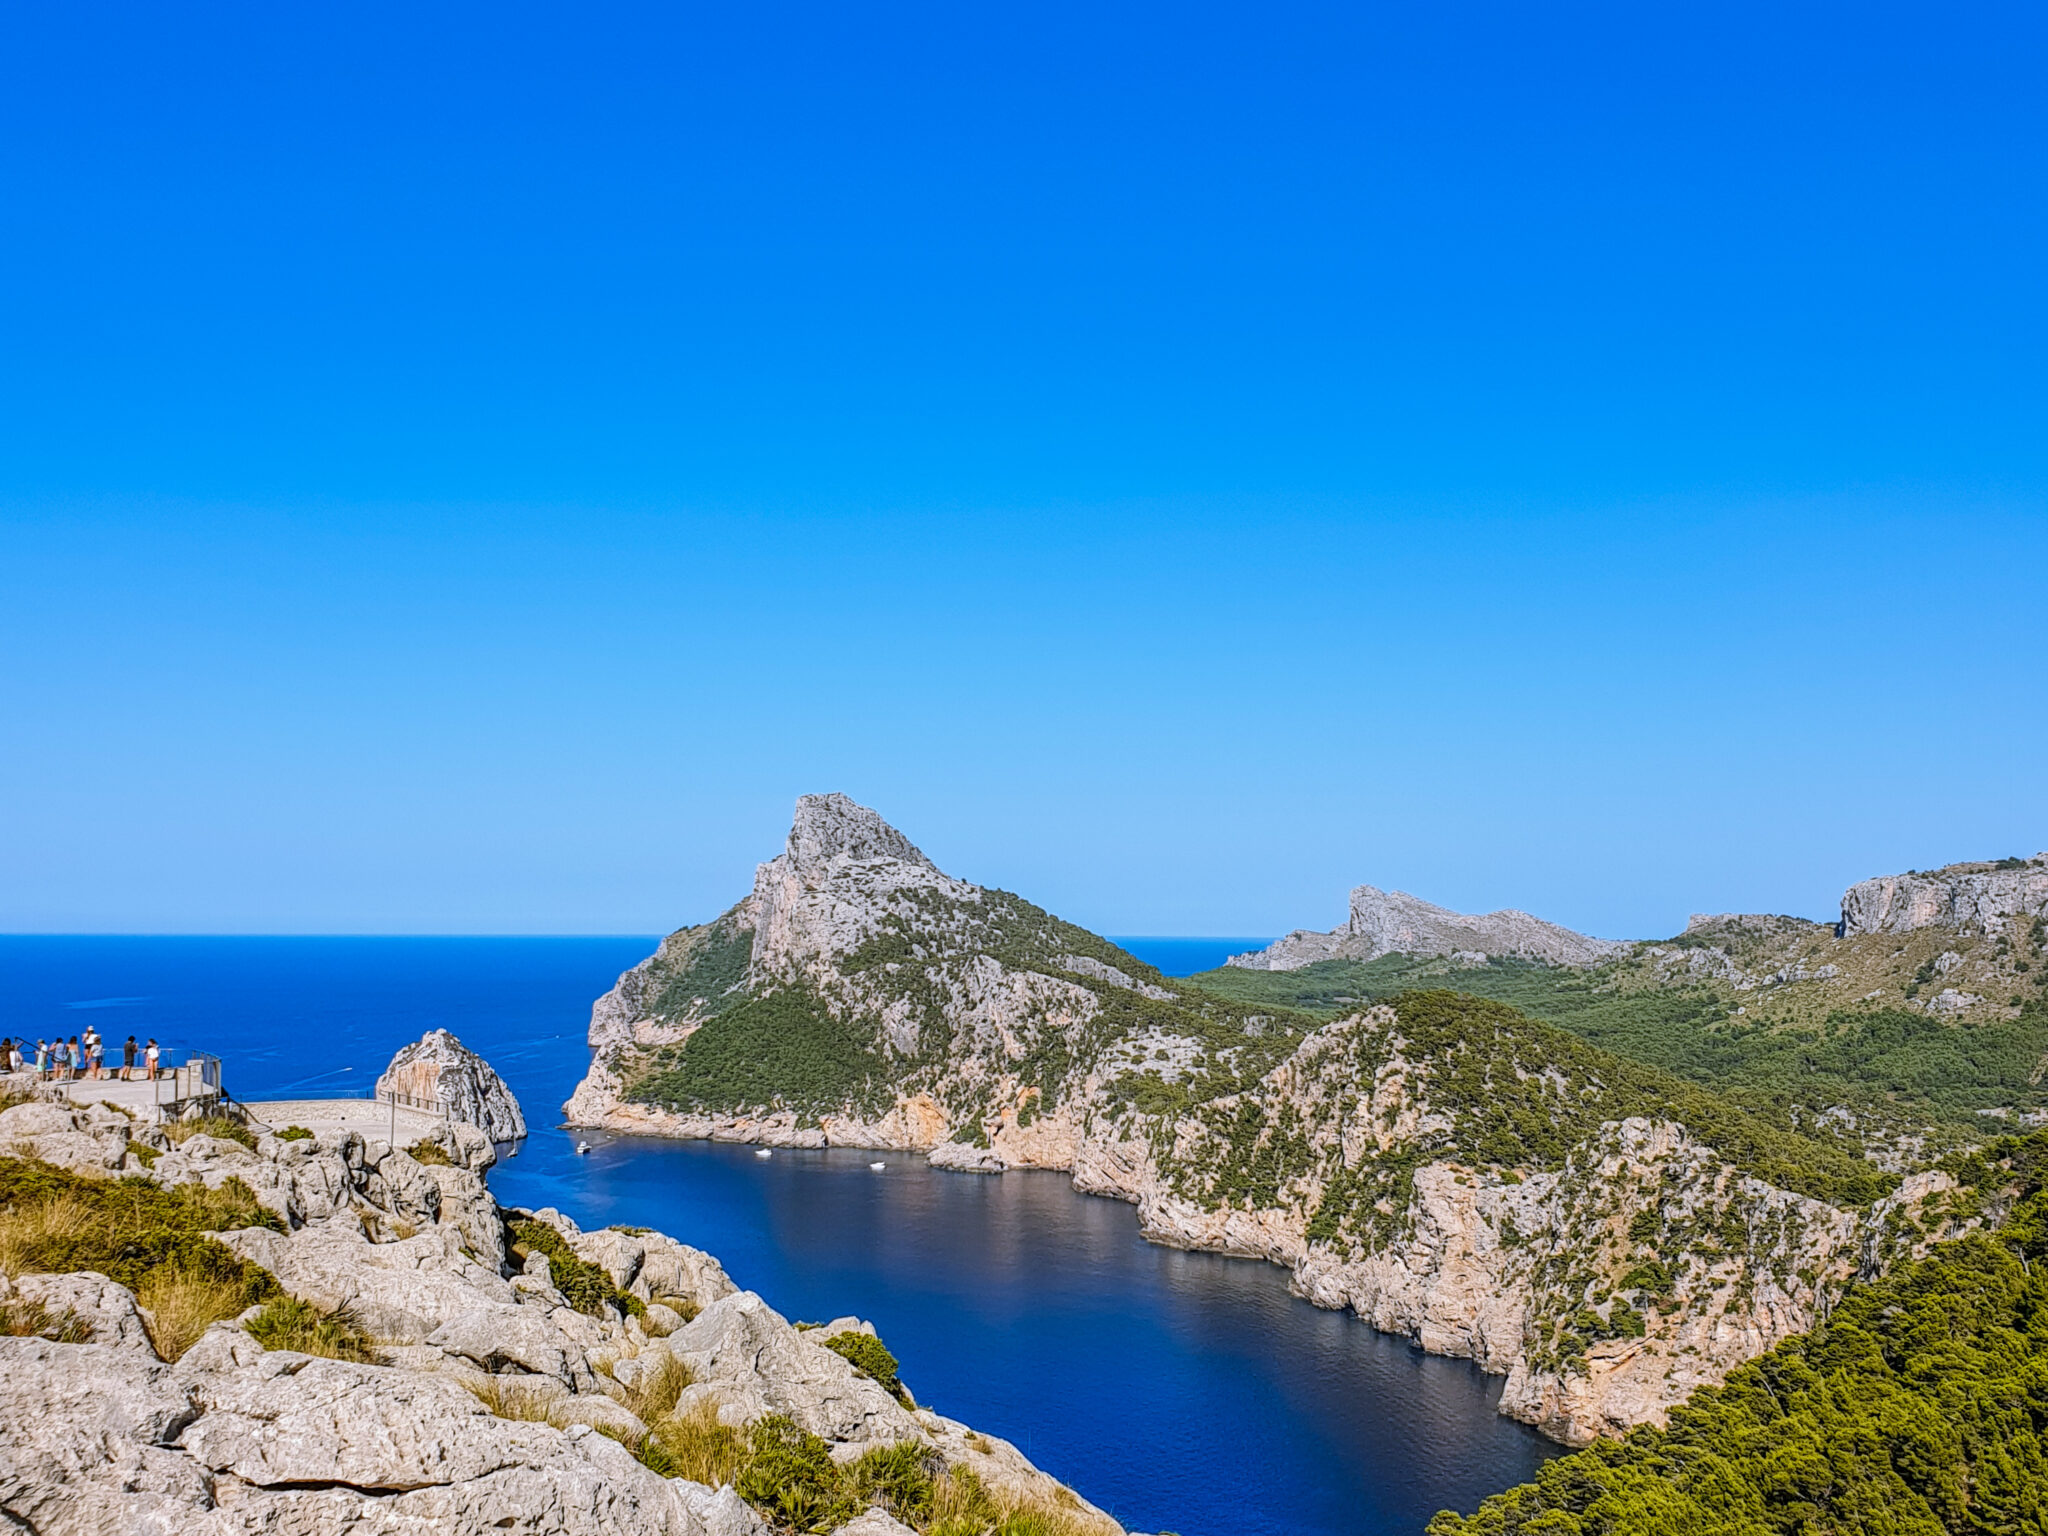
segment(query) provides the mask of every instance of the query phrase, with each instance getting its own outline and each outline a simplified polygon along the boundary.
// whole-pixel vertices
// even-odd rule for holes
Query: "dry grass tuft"
[[[682,1393],[694,1379],[689,1367],[664,1351],[651,1352],[652,1368],[643,1374],[630,1386],[616,1381],[608,1394],[624,1405],[645,1423],[651,1424],[671,1413]]]
[[[646,1442],[665,1458],[666,1465],[656,1468],[667,1476],[679,1476],[714,1488],[737,1482],[752,1454],[746,1432],[719,1423],[717,1404],[707,1399],[696,1403],[688,1412],[666,1416],[650,1429]]]
[[[159,1269],[147,1276],[136,1291],[137,1301],[144,1310],[149,1336],[159,1357],[168,1362],[179,1360],[212,1324],[234,1318],[250,1304],[248,1289],[242,1282],[174,1269]]]
[[[72,1343],[87,1343],[93,1334],[91,1325],[68,1308],[50,1309],[43,1303],[17,1299],[0,1302],[0,1335],[19,1337],[41,1337],[55,1342]]]
[[[40,1269],[40,1256],[54,1249],[61,1251],[71,1248],[89,1235],[95,1223],[94,1213],[80,1200],[71,1194],[60,1194],[56,1198],[31,1204],[25,1203],[0,1211],[0,1271],[11,1276]]]
[[[493,1376],[483,1380],[465,1378],[462,1384],[496,1417],[515,1421],[556,1424],[555,1409],[559,1395],[540,1390],[518,1379]]]
[[[987,1487],[971,1469],[957,1468],[941,1475],[934,1486],[931,1519],[925,1536],[1106,1536],[1112,1527],[1099,1518],[1083,1512],[1078,1498],[1062,1486],[1051,1496]]]

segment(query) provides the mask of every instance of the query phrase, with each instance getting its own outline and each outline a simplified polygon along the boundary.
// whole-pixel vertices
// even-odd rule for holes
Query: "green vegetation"
[[[739,1001],[698,1029],[683,1045],[657,1051],[651,1071],[635,1083],[629,1096],[643,1102],[674,1103],[702,1111],[735,1111],[757,1108],[793,1108],[813,1113],[850,1106],[880,1111],[891,1098],[888,1063],[873,1046],[872,1030],[834,1013],[824,1000],[801,987],[789,987]]]
[[[404,1149],[419,1164],[429,1166],[457,1166],[454,1160],[438,1142],[430,1138],[423,1138]]]
[[[858,1371],[876,1382],[907,1406],[911,1405],[911,1397],[899,1379],[899,1362],[876,1336],[849,1330],[824,1340],[824,1347],[845,1359]]]
[[[642,1462],[663,1476],[688,1478],[711,1487],[730,1483],[778,1533],[828,1533],[870,1508],[879,1508],[924,1536],[1102,1536],[1105,1526],[1082,1513],[1079,1500],[1062,1487],[1051,1498],[989,1490],[969,1468],[948,1469],[930,1451],[911,1442],[871,1449],[849,1464],[834,1463],[826,1443],[780,1415],[765,1416],[743,1430],[721,1423],[714,1403],[702,1400],[685,1413],[661,1417],[633,1450]]]
[[[745,997],[734,990],[745,977],[751,960],[754,934],[752,928],[743,926],[731,912],[717,920],[666,940],[656,955],[654,986],[648,1005],[650,1014],[671,1018],[683,1016],[695,1009],[707,1016],[715,1016]]]
[[[1308,1233],[1326,1242],[1347,1231],[1369,1252],[1397,1233],[1409,1202],[1412,1173],[1425,1162],[1450,1160],[1509,1170],[1556,1169],[1607,1122],[1638,1116],[1674,1120],[1731,1162],[1778,1186],[1843,1205],[1862,1205],[1890,1190],[1895,1181],[1834,1143],[1787,1130],[1671,1073],[1606,1052],[1498,1002],[1442,990],[1404,993],[1394,1000],[1392,1023],[1365,1021],[1330,1040],[1310,1071],[1338,1097],[1323,1100],[1317,1124],[1308,1124],[1287,1095],[1248,1094],[1192,1108],[1208,1136],[1178,1154],[1162,1140],[1156,1147],[1162,1170],[1177,1192],[1212,1209],[1226,1205],[1251,1209],[1282,1204],[1290,1182],[1321,1171],[1324,1189]],[[1397,1051],[1412,1073],[1412,1089],[1442,1123],[1354,1167],[1335,1159],[1333,1129],[1355,1109],[1356,1084],[1370,1084]],[[1165,1102],[1172,1086],[1140,1078],[1113,1085],[1134,1105]]]
[[[367,1362],[372,1358],[369,1338],[347,1312],[327,1312],[306,1301],[288,1296],[269,1302],[258,1315],[243,1326],[267,1350],[285,1350],[352,1362]]]
[[[250,1188],[233,1178],[214,1191],[194,1184],[167,1190],[140,1178],[90,1179],[29,1158],[0,1157],[0,1270],[10,1274],[97,1271],[128,1287],[148,1314],[151,1339],[162,1359],[175,1360],[211,1325],[282,1294],[268,1271],[239,1259],[207,1234],[254,1226],[282,1227],[278,1217],[258,1204]]]
[[[507,1234],[513,1254],[522,1259],[535,1251],[548,1258],[552,1283],[574,1309],[598,1317],[607,1306],[625,1314],[644,1315],[645,1304],[637,1297],[617,1288],[606,1270],[575,1255],[559,1231],[539,1219],[521,1218],[507,1223]]]
[[[306,1127],[295,1125],[290,1125],[274,1132],[276,1139],[287,1142],[314,1139],[314,1133]]]
[[[2014,1186],[2016,1202],[1998,1230],[1973,1232],[1848,1293],[1822,1328],[1786,1342],[1673,1412],[1668,1430],[1645,1429],[1547,1464],[1533,1482],[1494,1497],[1468,1518],[1446,1511],[1430,1523],[1431,1536],[1804,1536],[1980,1536],[2048,1531],[2048,1270],[2033,1267],[2048,1262],[2048,1132],[1994,1146],[1975,1165],[1978,1176]]]
[[[1839,1105],[1873,1127],[1917,1129],[1930,1119],[1960,1134],[1984,1132],[1983,1110],[2048,1108],[2048,1084],[2038,1070],[2048,1048],[2048,1002],[2029,1000],[2018,1018],[1949,1023],[1908,1009],[1836,1010],[1814,1027],[1735,1017],[1727,1001],[1707,986],[1633,987],[1611,967],[1590,970],[1503,959],[1468,967],[1429,957],[1388,956],[1368,963],[1331,960],[1288,973],[1222,968],[1191,979],[1197,984],[1245,1003],[1292,1007],[1327,1019],[1423,985],[1443,986],[1506,1003],[1608,1050],[1714,1089],[1751,1113],[1816,1134],[1838,1134],[1813,1117]]]
[[[84,1177],[36,1160],[0,1156],[0,1269],[10,1274],[97,1271],[136,1291],[156,1272],[173,1271],[242,1286],[249,1306],[278,1294],[267,1271],[239,1259],[206,1234],[255,1226],[282,1230],[280,1218],[260,1205],[247,1185],[231,1177],[217,1191],[190,1184],[167,1190],[141,1178],[101,1179]]]

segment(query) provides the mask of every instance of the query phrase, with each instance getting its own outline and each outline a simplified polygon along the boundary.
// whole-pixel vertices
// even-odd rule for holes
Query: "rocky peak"
[[[519,1104],[507,1085],[484,1060],[445,1029],[435,1029],[397,1052],[377,1082],[375,1091],[380,1098],[396,1096],[400,1102],[440,1109],[451,1122],[476,1126],[496,1142],[523,1139],[528,1132]]]
[[[1926,927],[1949,927],[1963,932],[1992,933],[2014,918],[2048,917],[2048,852],[2030,858],[1956,864],[1938,870],[1877,877],[1854,884],[1843,894],[1841,932],[1844,937],[1880,933],[1902,933]]]
[[[785,855],[790,870],[811,885],[829,876],[840,862],[894,861],[932,868],[931,862],[909,840],[874,811],[841,794],[805,795],[798,799]]]
[[[1398,891],[1389,892],[1364,884],[1352,890],[1347,923],[1328,933],[1297,931],[1262,951],[1231,957],[1228,964],[1249,969],[1292,970],[1329,958],[1368,961],[1393,953],[1429,956],[1504,956],[1562,964],[1589,964],[1626,949],[1626,944],[1592,938],[1512,908],[1481,915],[1461,914]]]

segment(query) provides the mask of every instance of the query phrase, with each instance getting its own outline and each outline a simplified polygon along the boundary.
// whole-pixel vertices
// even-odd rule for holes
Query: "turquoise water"
[[[655,1227],[718,1253],[736,1280],[799,1320],[855,1313],[874,1321],[921,1401],[1007,1438],[1136,1529],[1194,1536],[1413,1536],[1438,1507],[1463,1507],[1530,1474],[1553,1447],[1493,1413],[1500,1382],[1290,1297],[1282,1270],[1144,1244],[1129,1206],[1076,1194],[1062,1174],[1015,1173],[993,1178],[935,1173],[914,1157],[836,1151],[755,1157],[748,1148],[598,1136],[588,1157],[554,1123],[586,1060],[582,1039],[590,1001],[652,946],[648,937],[592,939],[299,939],[0,938],[0,1034],[75,1034],[88,1018],[117,1041],[131,1031],[223,1056],[229,1091],[248,1099],[367,1090],[389,1053],[431,1027],[448,1027],[491,1060],[520,1096],[536,1132],[491,1178],[503,1200],[557,1206],[588,1226],[627,1222]],[[1138,953],[1146,942],[1249,948],[1256,940],[1124,941]]]

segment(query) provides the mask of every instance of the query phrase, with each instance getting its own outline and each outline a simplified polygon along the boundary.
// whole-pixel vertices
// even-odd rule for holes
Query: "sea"
[[[1265,1263],[1160,1248],[1142,1241],[1131,1206],[1074,1192],[1064,1174],[1019,1171],[994,1177],[933,1172],[918,1157],[840,1149],[755,1156],[751,1148],[565,1132],[558,1110],[585,1068],[589,1004],[654,945],[652,936],[549,938],[277,938],[0,936],[0,1036],[74,1035],[91,1021],[114,1046],[130,1035],[222,1057],[227,1091],[246,1100],[368,1093],[391,1052],[433,1027],[447,1028],[490,1061],[522,1100],[533,1134],[489,1176],[501,1201],[557,1208],[587,1227],[626,1223],[657,1228],[718,1255],[734,1279],[795,1321],[858,1315],[874,1323],[920,1402],[1008,1440],[1136,1531],[1220,1536],[1416,1536],[1437,1509],[1469,1510],[1488,1494],[1528,1478],[1556,1447],[1495,1412],[1502,1383],[1465,1362],[1431,1357],[1344,1314],[1320,1310],[1288,1294],[1286,1272]],[[1128,937],[1116,941],[1171,975],[1206,969],[1264,940]]]

